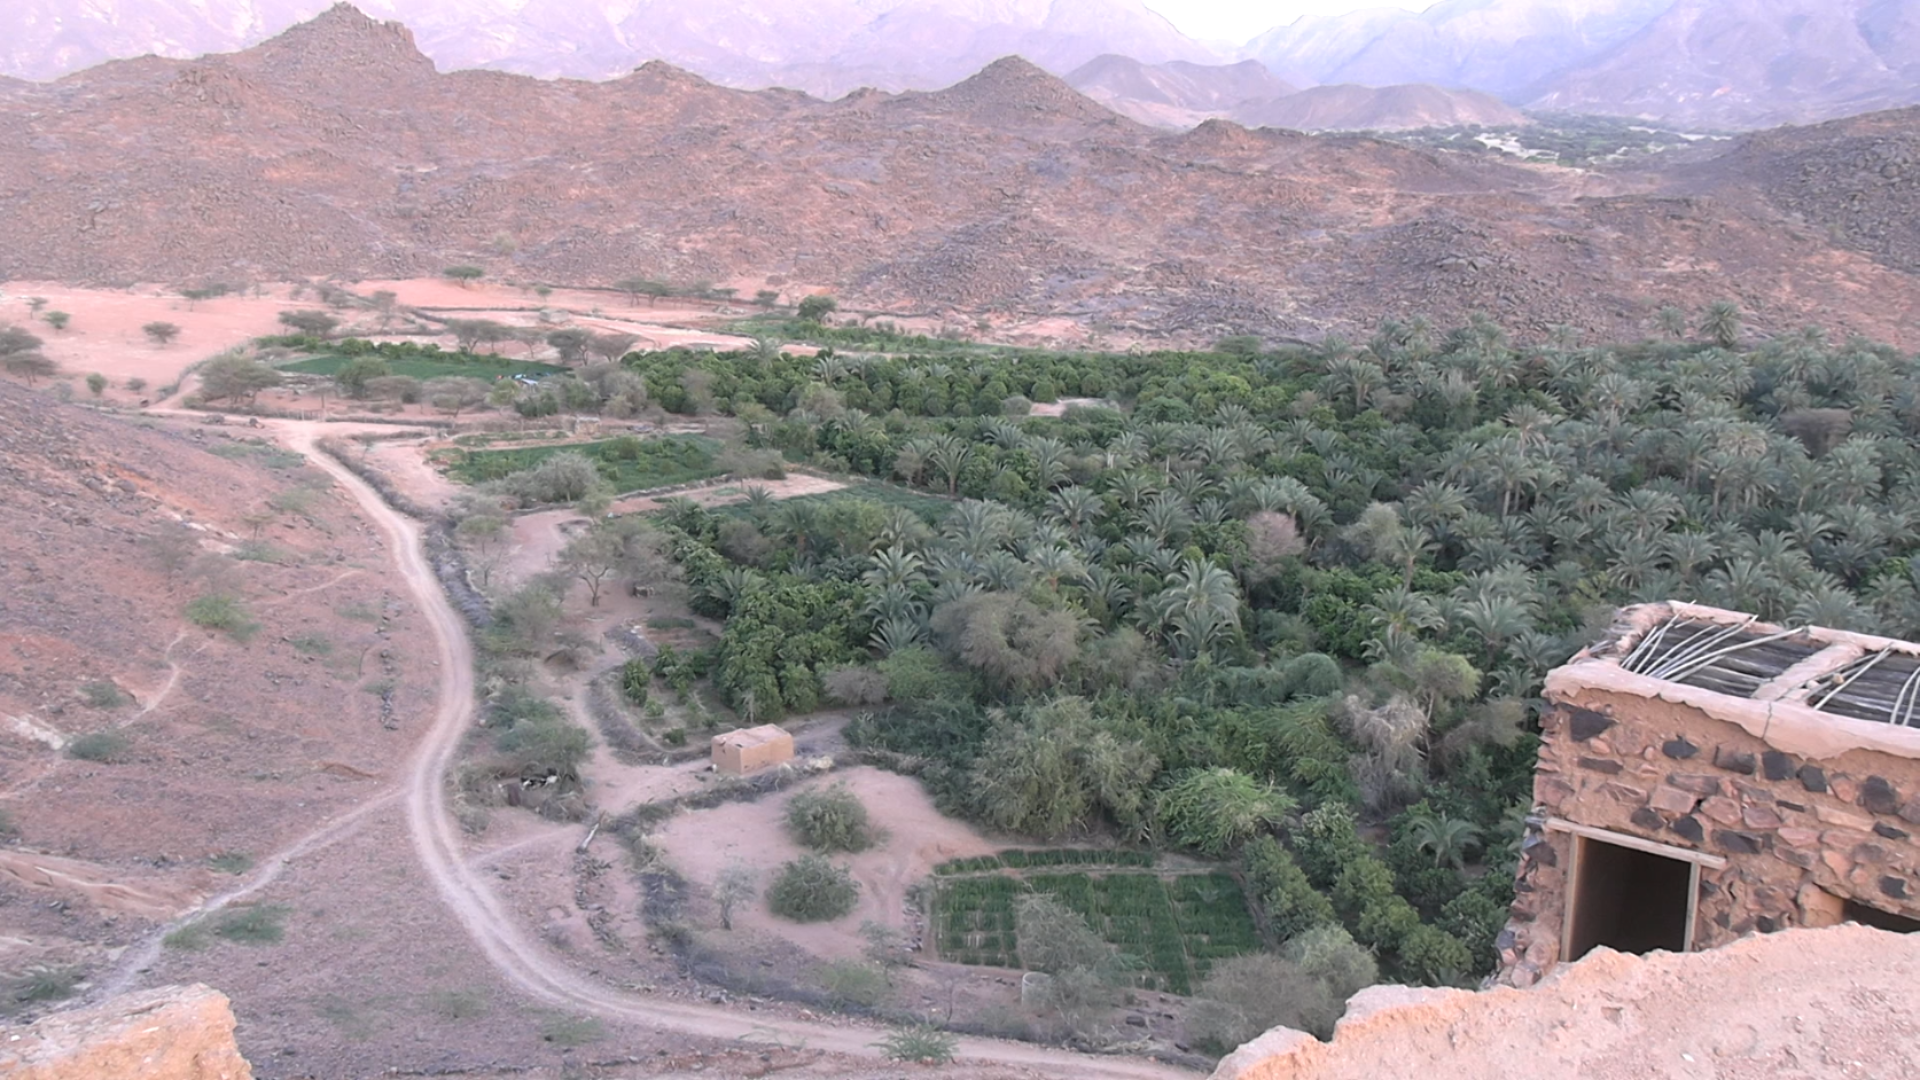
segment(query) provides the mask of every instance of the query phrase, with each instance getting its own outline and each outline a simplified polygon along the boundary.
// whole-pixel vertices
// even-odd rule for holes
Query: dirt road
[[[410,762],[403,796],[408,826],[419,859],[443,900],[487,958],[512,983],[541,1002],[588,1014],[701,1036],[765,1044],[773,1042],[849,1054],[874,1055],[879,1032],[871,1028],[771,1019],[762,1014],[742,1015],[723,1007],[660,1000],[621,993],[582,977],[525,934],[464,855],[460,831],[447,807],[444,781],[466,727],[474,721],[473,659],[466,629],[445,598],[423,555],[417,524],[391,508],[357,476],[314,446],[323,427],[309,423],[277,423],[268,425],[337,480],[385,534],[400,571],[434,635],[439,678],[435,720]],[[1155,1062],[1130,1058],[1088,1056],[1026,1044],[972,1038],[960,1040],[960,1061],[990,1062],[1056,1072],[1063,1076],[1161,1080],[1192,1075]]]

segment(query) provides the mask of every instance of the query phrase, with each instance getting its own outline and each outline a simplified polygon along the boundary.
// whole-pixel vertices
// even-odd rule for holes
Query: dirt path
[[[459,829],[447,807],[443,778],[452,764],[463,733],[471,723],[474,694],[471,648],[465,630],[425,562],[416,524],[391,508],[358,477],[314,447],[322,425],[310,423],[284,423],[271,425],[336,479],[387,536],[400,571],[434,634],[439,677],[438,706],[433,724],[409,764],[404,799],[407,822],[419,860],[448,907],[494,967],[529,996],[544,1002],[604,1017],[704,1036],[765,1044],[770,1041],[863,1056],[875,1056],[875,1029],[741,1015],[727,1008],[641,998],[594,983],[551,956],[522,930],[466,857]],[[1056,1070],[1075,1077],[1164,1078],[1191,1075],[1168,1066],[1140,1059],[1094,1057],[1025,1044],[969,1038],[960,1041],[959,1054],[968,1059]]]

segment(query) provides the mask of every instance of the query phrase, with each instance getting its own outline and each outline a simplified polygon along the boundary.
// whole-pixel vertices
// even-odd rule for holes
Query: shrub
[[[1288,688],[1288,697],[1323,697],[1340,692],[1344,684],[1344,678],[1338,662],[1323,653],[1306,653],[1288,660],[1283,670],[1283,678]]]
[[[541,1026],[542,1039],[546,1042],[565,1047],[576,1047],[597,1041],[604,1036],[604,1027],[597,1018],[556,1015],[547,1019]]]
[[[81,694],[88,705],[97,708],[114,708],[124,703],[126,699],[117,686],[111,680],[93,680],[82,685]]]
[[[81,973],[78,968],[63,967],[59,968],[39,968],[29,971],[11,987],[9,995],[15,1004],[25,1004],[63,1000],[74,995],[81,980]]]
[[[214,869],[228,874],[239,875],[252,868],[254,861],[252,856],[243,852],[225,852],[209,858],[209,865]]]
[[[1462,981],[1473,968],[1473,956],[1467,945],[1450,933],[1429,925],[1419,925],[1412,928],[1402,937],[1398,947],[1401,973],[1429,985],[1450,985]]]
[[[820,856],[810,854],[784,864],[766,895],[770,910],[777,915],[798,922],[820,922],[841,918],[852,911],[857,902],[859,887],[847,869],[835,866]]]
[[[797,842],[818,852],[857,852],[873,846],[874,838],[868,812],[859,799],[841,783],[826,789],[803,792],[795,796],[789,804],[786,817],[787,826]]]
[[[508,686],[498,693],[487,708],[487,726],[508,731],[522,722],[543,723],[557,721],[560,717],[560,712],[553,702],[519,686]]]
[[[635,658],[627,661],[621,668],[621,691],[627,701],[641,708],[647,704],[649,688],[653,677],[651,666],[645,659]]]
[[[953,1062],[958,1043],[956,1036],[929,1025],[915,1025],[895,1029],[874,1044],[889,1060],[934,1065],[943,1065]]]
[[[871,1009],[885,999],[890,988],[886,973],[875,965],[857,961],[843,960],[823,964],[819,970],[821,984],[833,1002],[840,1007],[850,1005]]]
[[[688,741],[688,735],[684,727],[676,727],[663,732],[663,739],[670,747],[684,747]]]
[[[304,655],[317,656],[326,656],[331,654],[333,650],[332,642],[324,634],[310,633],[294,637],[289,642],[296,651]]]
[[[219,593],[208,593],[196,598],[187,605],[185,613],[190,622],[203,628],[223,631],[238,642],[247,643],[258,630],[260,625],[253,621],[242,603],[232,596]]]
[[[190,952],[204,950],[210,942],[208,928],[204,922],[195,922],[173,931],[163,937],[162,944],[166,948]]]
[[[496,747],[510,758],[510,767],[521,775],[574,776],[591,749],[593,741],[587,731],[575,724],[557,719],[521,722],[497,736]]]
[[[1186,1017],[1186,1029],[1193,1042],[1207,1051],[1222,1054],[1276,1026],[1285,1026],[1327,1037],[1340,1011],[1326,987],[1283,958],[1272,954],[1255,953],[1228,958],[1215,963],[1206,979],[1197,987]]]
[[[284,935],[284,921],[290,909],[283,905],[261,905],[227,913],[214,924],[213,933],[226,940],[247,945],[266,945],[279,943]]]
[[[18,829],[10,814],[4,809],[0,807],[0,840],[11,839],[17,835]]]
[[[872,666],[860,665],[839,668],[827,673],[822,680],[827,696],[833,701],[850,706],[867,706],[882,704],[887,698],[887,678]]]
[[[1280,822],[1295,803],[1290,797],[1235,770],[1226,768],[1188,770],[1158,796],[1155,807],[1157,816],[1175,842],[1212,856],[1219,856],[1273,824]]]
[[[1330,901],[1313,887],[1290,853],[1273,837],[1259,837],[1248,843],[1243,854],[1246,876],[1253,891],[1264,907],[1276,938],[1289,939],[1316,926],[1335,924],[1336,920]]]
[[[78,737],[68,744],[67,751],[70,756],[77,759],[99,763],[114,763],[122,759],[129,744],[127,737],[117,730],[108,730]]]

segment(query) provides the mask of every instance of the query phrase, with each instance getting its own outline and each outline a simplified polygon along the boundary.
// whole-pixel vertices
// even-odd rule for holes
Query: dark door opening
[[[1684,951],[1688,945],[1695,867],[1687,862],[1582,836],[1576,836],[1574,896],[1569,911],[1567,961],[1577,960],[1598,945],[1637,955],[1655,950]]]
[[[1911,918],[1888,912],[1851,900],[1845,900],[1842,911],[1844,920],[1875,928],[1903,934],[1920,931],[1920,921]]]

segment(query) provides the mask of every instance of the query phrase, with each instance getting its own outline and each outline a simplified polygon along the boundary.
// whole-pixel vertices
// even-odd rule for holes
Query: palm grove
[[[1238,338],[1211,352],[1090,355],[906,347],[873,355],[659,352],[624,357],[655,408],[732,415],[762,451],[891,482],[867,495],[777,502],[759,492],[732,509],[673,504],[653,525],[652,542],[678,562],[697,612],[727,621],[710,655],[664,658],[676,678],[706,674],[740,714],[759,722],[837,702],[864,710],[849,734],[885,764],[917,773],[946,810],[1025,837],[1055,839],[1094,833],[1236,861],[1296,974],[1349,934],[1393,976],[1455,982],[1489,971],[1510,895],[1511,859],[1530,790],[1531,717],[1544,678],[1628,600],[1696,599],[1776,619],[1909,636],[1920,629],[1913,526],[1920,521],[1920,366],[1894,349],[1808,330],[1743,349],[1738,310],[1716,304],[1689,341],[1684,320],[1664,312],[1665,339],[1589,347],[1566,331],[1523,345],[1485,319],[1443,334],[1420,321],[1384,325],[1369,342],[1273,352]],[[1055,417],[1026,415],[1031,404],[1067,396],[1102,400]],[[1236,969],[1223,964],[1214,991],[1226,998]]]

